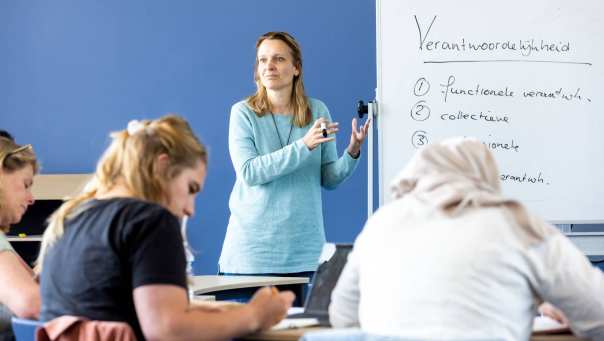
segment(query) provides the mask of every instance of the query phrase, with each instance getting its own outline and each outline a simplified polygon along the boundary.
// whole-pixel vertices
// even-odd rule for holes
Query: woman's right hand
[[[253,315],[257,322],[257,326],[256,330],[265,330],[271,327],[283,319],[287,314],[288,309],[290,308],[295,297],[295,295],[290,291],[279,292],[275,287],[263,287],[257,291],[249,302],[249,306],[253,311]]]
[[[545,316],[549,317],[555,320],[561,324],[568,327],[569,323],[568,319],[565,315],[561,310],[551,304],[552,303],[545,302],[538,307],[538,311]]]
[[[336,122],[329,123],[324,117],[320,117],[320,118],[316,120],[303,138],[305,144],[309,150],[312,150],[322,143],[331,141],[335,139],[335,137],[329,135],[335,134],[338,130],[338,123]],[[321,123],[325,123],[327,132],[327,137],[324,137],[321,127]]]

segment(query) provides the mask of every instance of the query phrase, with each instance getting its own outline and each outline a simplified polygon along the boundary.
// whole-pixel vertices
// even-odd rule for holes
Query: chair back
[[[36,331],[38,327],[43,327],[44,323],[40,321],[36,320],[31,320],[14,317],[12,317],[11,320],[12,327],[15,338],[18,341],[35,341]]]

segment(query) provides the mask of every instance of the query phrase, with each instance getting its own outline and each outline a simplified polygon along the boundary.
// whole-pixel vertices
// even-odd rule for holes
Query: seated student
[[[554,227],[529,213],[521,203],[501,195],[499,175],[493,156],[486,146],[474,139],[451,139],[421,149],[393,183],[394,201],[383,207],[371,217],[355,242],[354,249],[332,295],[329,318],[334,326],[341,327],[359,324],[363,330],[372,333],[424,339],[480,339],[529,340],[537,302],[547,301],[560,308],[568,318],[571,328],[577,335],[604,340],[604,277],[568,239]]]
[[[3,133],[0,139],[0,340],[12,339],[12,332],[10,324],[10,319],[13,314],[23,318],[37,318],[40,310],[40,302],[39,287],[35,280],[33,271],[14,250],[8,241],[5,234],[8,230],[10,225],[18,223],[27,209],[34,201],[31,191],[34,175],[38,170],[38,164],[34,153],[30,145],[20,146],[15,143],[10,136]]]
[[[41,267],[42,320],[49,320],[64,315],[74,315],[96,320],[127,322],[133,329],[138,339],[169,340],[193,339],[222,340],[268,328],[279,321],[286,313],[294,297],[291,292],[277,293],[269,288],[261,288],[247,305],[226,310],[190,306],[187,294],[186,262],[179,220],[194,214],[194,198],[202,188],[205,180],[207,159],[206,149],[198,140],[184,119],[170,115],[151,121],[131,121],[127,129],[112,134],[113,141],[99,161],[95,175],[82,194],[63,204],[53,215],[44,236],[38,263]]]

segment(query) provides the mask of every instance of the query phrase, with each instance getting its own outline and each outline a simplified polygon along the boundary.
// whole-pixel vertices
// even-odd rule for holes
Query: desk
[[[583,340],[571,334],[559,334],[557,335],[533,335],[530,340],[533,341],[578,341]]]
[[[251,340],[274,341],[297,341],[304,333],[312,331],[318,331],[327,328],[319,327],[310,327],[308,328],[292,329],[288,330],[270,331],[259,333],[242,338],[242,340]],[[533,335],[529,341],[578,341],[583,340],[571,334],[553,334],[551,335]]]
[[[275,286],[280,290],[288,290],[293,291],[296,296],[296,300],[293,305],[301,306],[303,302],[303,292],[304,286],[310,281],[305,277],[278,277],[256,276],[231,276],[209,275],[193,276],[190,287],[193,291],[194,295],[214,295],[216,300],[247,301],[258,288],[265,286]]]
[[[322,327],[306,327],[308,328],[291,329],[287,330],[273,331],[268,331],[255,334],[247,336],[240,340],[251,340],[274,341],[297,341],[304,333],[314,331],[319,331],[328,328]]]

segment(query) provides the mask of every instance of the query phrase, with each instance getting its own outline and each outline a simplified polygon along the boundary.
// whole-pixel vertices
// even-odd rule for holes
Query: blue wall
[[[228,115],[231,105],[255,90],[252,77],[255,39],[265,31],[282,30],[292,33],[302,45],[304,58],[304,75],[308,94],[326,102],[333,116],[343,127],[338,136],[338,150],[343,152],[350,135],[350,121],[354,114],[356,100],[373,98],[376,81],[375,62],[375,3],[371,0],[349,1],[265,1],[226,0],[206,2],[190,0],[82,1],[77,0],[29,1],[0,1],[0,47],[0,127],[13,133],[19,143],[32,143],[42,163],[44,173],[75,173],[92,172],[96,161],[109,142],[108,132],[125,128],[129,119],[157,117],[169,112],[176,112],[186,117],[210,150],[210,164],[206,187],[197,200],[197,214],[189,223],[189,239],[198,253],[194,269],[197,274],[214,274],[229,215],[227,203],[235,175],[230,162],[227,146]],[[329,241],[352,242],[366,220],[366,163],[366,158],[353,176],[335,191],[323,193],[327,236]]]

